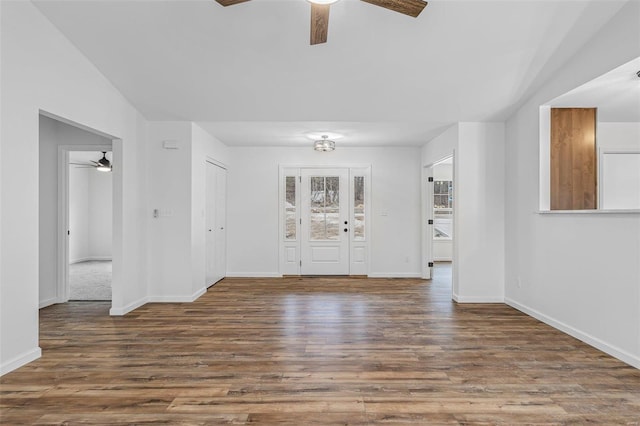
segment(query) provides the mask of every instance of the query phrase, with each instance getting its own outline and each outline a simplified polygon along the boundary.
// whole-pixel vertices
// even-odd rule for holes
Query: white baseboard
[[[73,264],[82,262],[93,261],[111,261],[113,257],[109,256],[89,256],[91,257],[87,257],[76,259],[71,260],[70,259],[69,264]]]
[[[59,301],[57,297],[53,297],[39,302],[39,309],[41,309],[45,307],[50,306],[54,304],[59,303]]]
[[[488,297],[484,296],[461,296],[457,294],[453,294],[453,300],[458,303],[465,304],[486,304],[505,303],[503,297],[491,296]]]
[[[383,272],[372,272],[368,274],[369,279],[370,278],[422,278],[422,272],[389,272],[391,273]]]
[[[237,278],[282,278],[282,274],[275,272],[227,272],[224,277]]]
[[[148,303],[184,303],[193,302],[206,293],[206,288],[203,288],[188,296],[179,295],[157,296],[150,296],[142,298],[122,308],[110,308],[110,316],[122,316]]]
[[[42,353],[40,346],[35,348],[20,355],[0,365],[0,376],[8,373],[41,357]]]
[[[112,307],[110,310],[110,316],[122,316],[142,306],[147,303],[148,299],[144,297],[125,306],[120,308],[118,307]]]
[[[172,295],[150,296],[147,298],[147,302],[152,303],[187,303],[192,302],[196,300],[206,292],[206,288],[202,288],[191,295],[186,296],[182,295]]]
[[[196,300],[207,292],[207,288],[209,287],[203,287],[203,288],[197,291],[191,296],[192,300],[191,300],[192,302]]]
[[[636,368],[640,369],[640,357],[634,355],[613,345],[607,343],[600,339],[583,332],[571,326],[546,315],[525,305],[521,304],[510,298],[505,298],[505,303],[510,306],[551,326],[608,354]]]

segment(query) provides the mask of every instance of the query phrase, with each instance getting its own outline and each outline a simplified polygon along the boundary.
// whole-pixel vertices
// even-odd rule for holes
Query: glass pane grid
[[[451,239],[453,235],[453,188],[452,181],[434,181],[434,188],[433,201],[434,213],[433,230],[435,239]]]
[[[315,241],[322,240],[338,240],[340,236],[339,184],[339,177],[334,177],[310,177],[311,192],[310,213],[310,239]]]
[[[297,214],[296,207],[296,176],[285,176],[285,201],[284,199],[285,207],[285,240],[296,240],[297,236],[297,222],[296,218]]]
[[[355,240],[365,240],[365,210],[364,187],[364,176],[355,176],[354,179],[354,224],[353,222],[354,236]]]

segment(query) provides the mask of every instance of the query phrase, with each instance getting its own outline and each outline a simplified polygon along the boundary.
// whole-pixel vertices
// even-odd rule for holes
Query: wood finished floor
[[[124,317],[108,317],[108,302],[79,302],[47,307],[40,312],[42,358],[1,378],[0,424],[244,424],[248,423],[301,425],[314,424],[615,424],[638,425],[640,421],[640,371],[504,305],[457,305],[451,302],[445,269],[440,269],[433,283],[423,280],[298,278],[274,279],[225,279],[192,304],[149,304]]]

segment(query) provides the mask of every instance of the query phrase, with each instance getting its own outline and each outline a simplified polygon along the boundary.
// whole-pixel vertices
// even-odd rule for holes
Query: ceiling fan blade
[[[94,167],[93,165],[86,163],[81,163],[69,162],[69,164],[74,165],[78,165],[90,167]]]
[[[248,1],[250,0],[216,0],[217,2],[223,6],[228,6],[233,5],[244,2]]]
[[[428,2],[421,0],[362,0],[362,1],[410,16],[417,17],[427,5]]]
[[[328,29],[329,11],[330,5],[326,4],[319,4],[311,3],[311,21],[310,44],[313,45],[322,43],[326,43],[327,39]]]

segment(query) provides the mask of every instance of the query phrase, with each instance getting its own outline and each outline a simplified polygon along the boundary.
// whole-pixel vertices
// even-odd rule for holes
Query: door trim
[[[228,199],[227,182],[227,176],[228,170],[225,164],[208,156],[205,161],[205,217],[204,221],[205,243],[205,281],[204,290],[216,284],[227,276],[227,268],[226,264],[227,252],[227,240],[226,236],[227,220],[227,203]],[[223,223],[222,228],[224,232],[218,233],[219,219],[218,214],[219,206],[218,191],[220,188],[218,181],[217,170],[214,168],[216,175],[213,193],[216,199],[214,203],[215,207],[214,217],[215,223],[211,226],[215,227],[214,234],[223,234],[218,238],[222,238],[223,242],[224,264],[222,268],[222,273],[214,277],[211,283],[208,274],[209,270],[210,254],[211,256],[208,240],[209,239],[207,228],[212,225],[208,224],[210,211],[209,210],[210,185],[209,176],[210,171],[209,167],[214,167],[220,170],[224,173],[224,185],[222,197],[224,206],[222,213],[222,219]],[[217,262],[217,245],[219,240],[214,236],[213,262]]]
[[[58,221],[57,232],[58,260],[56,292],[56,299],[54,303],[64,303],[69,301],[69,234],[68,236],[69,225],[69,153],[75,151],[110,151],[115,158],[114,143],[110,144],[90,145],[58,145]],[[115,202],[111,206],[115,211]],[[114,282],[112,278],[112,293]]]
[[[457,273],[458,257],[457,253],[458,241],[458,211],[456,191],[456,184],[458,181],[457,152],[454,148],[450,153],[422,167],[421,178],[422,182],[421,186],[422,206],[421,224],[422,230],[422,279],[432,279],[432,271],[428,266],[428,262],[433,262],[433,227],[427,224],[427,219],[433,219],[433,186],[426,185],[428,177],[433,177],[433,166],[438,163],[448,158],[452,158],[453,162],[453,183],[454,187],[453,208],[453,227],[454,231],[452,241],[453,251],[451,265],[452,270],[451,287],[451,294],[452,300],[458,300],[454,290],[457,288]]]
[[[365,238],[360,240],[354,240],[353,226],[350,227],[349,236],[349,275],[369,275],[370,267],[370,249],[372,238],[373,213],[371,208],[373,191],[371,165],[359,163],[348,163],[346,164],[321,165],[307,164],[280,164],[278,177],[278,254],[279,276],[288,275],[300,275],[301,271],[300,265],[301,255],[300,222],[301,203],[300,182],[302,169],[348,169],[350,199],[348,204],[350,221],[348,222],[353,223],[354,211],[353,188],[353,181],[355,176],[365,176]],[[296,239],[285,239],[285,210],[284,206],[285,192],[285,179],[288,175],[296,178]],[[359,252],[354,256],[354,250]]]

